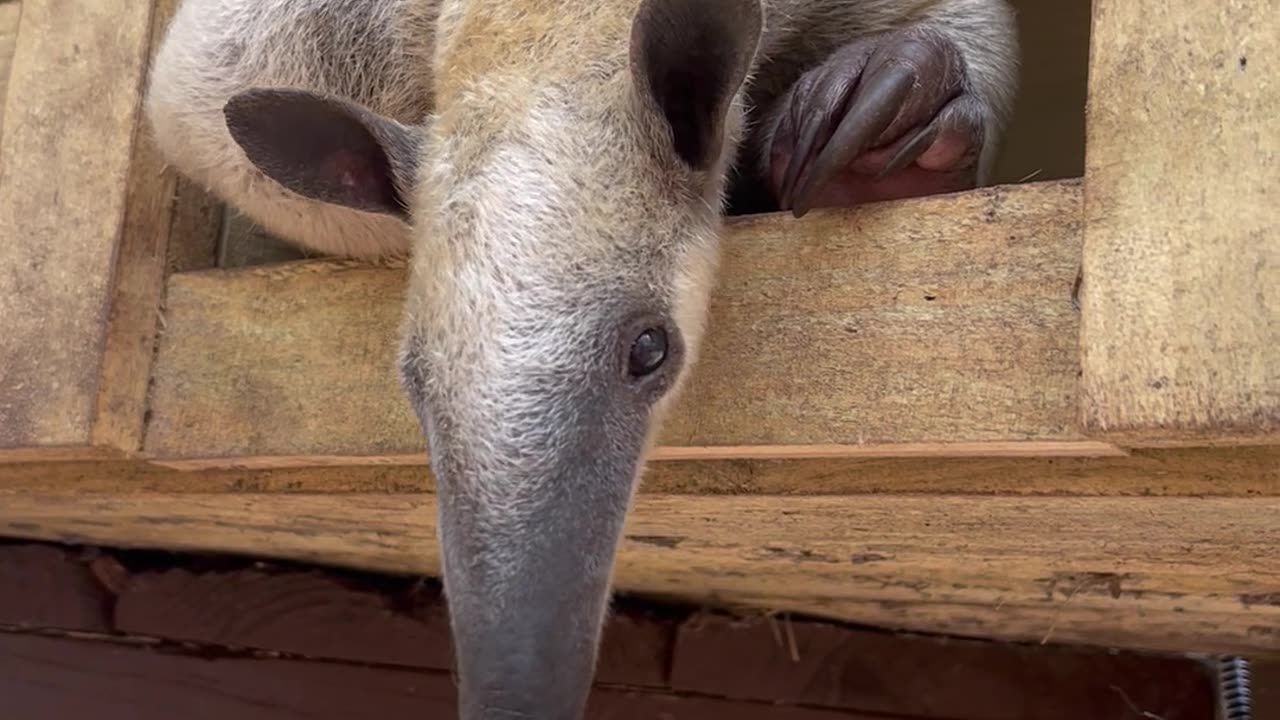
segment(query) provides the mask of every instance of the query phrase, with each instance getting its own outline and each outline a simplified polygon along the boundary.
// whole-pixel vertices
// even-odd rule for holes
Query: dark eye
[[[666,331],[661,328],[647,328],[635,340],[630,349],[628,369],[629,374],[634,377],[641,377],[656,371],[663,363],[667,356],[668,344]]]

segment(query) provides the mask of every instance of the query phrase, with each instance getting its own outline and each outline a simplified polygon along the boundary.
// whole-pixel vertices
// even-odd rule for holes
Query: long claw
[[[790,207],[791,194],[801,170],[805,165],[813,149],[821,123],[817,118],[811,118],[804,126],[793,149],[781,188],[780,195],[781,208],[786,209]]]
[[[920,130],[904,144],[879,173],[874,177],[872,182],[878,182],[908,166],[925,152],[937,137],[938,133],[938,124],[935,120]]]
[[[841,169],[845,167],[879,137],[899,113],[903,101],[915,82],[915,71],[898,63],[892,63],[882,68],[860,89],[841,122],[820,154],[801,177],[792,210],[794,217],[799,218],[807,213],[815,190],[823,185]]]

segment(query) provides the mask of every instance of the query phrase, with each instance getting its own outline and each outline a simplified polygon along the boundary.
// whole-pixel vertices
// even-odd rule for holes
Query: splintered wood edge
[[[1141,649],[1205,652],[1280,653],[1280,555],[1279,498],[1034,498],[947,496],[772,497],[640,495],[629,516],[616,572],[616,588],[623,592],[767,612],[792,612],[895,629],[1036,642],[1074,642]],[[229,553],[393,573],[439,575],[433,494],[247,494],[131,495],[0,493],[0,534],[43,540],[184,551]]]

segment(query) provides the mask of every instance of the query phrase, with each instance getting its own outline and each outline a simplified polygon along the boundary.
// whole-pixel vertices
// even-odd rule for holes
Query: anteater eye
[[[638,377],[647,375],[657,370],[663,363],[667,356],[668,344],[666,331],[661,328],[647,328],[634,341],[630,350],[628,371],[631,376]]]

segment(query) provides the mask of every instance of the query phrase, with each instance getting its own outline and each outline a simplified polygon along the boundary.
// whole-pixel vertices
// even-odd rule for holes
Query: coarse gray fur
[[[423,425],[438,486],[444,578],[459,664],[462,718],[579,718],[591,678],[616,550],[642,462],[699,351],[718,259],[718,241],[728,170],[737,159],[758,164],[768,143],[775,102],[801,74],[856,38],[913,24],[946,35],[964,55],[966,88],[987,114],[982,164],[988,166],[1015,92],[1017,49],[1011,10],[1000,0],[487,0],[184,0],[158,54],[145,110],[168,161],[280,237],[324,252],[363,257],[413,252],[400,351],[404,389]],[[664,328],[671,342],[665,364],[644,378],[627,375],[628,348],[641,330]],[[365,166],[314,162],[297,139],[342,145],[335,159],[371,160]],[[323,98],[257,92],[258,88],[295,88]],[[369,181],[368,167],[385,167],[385,182]]]

